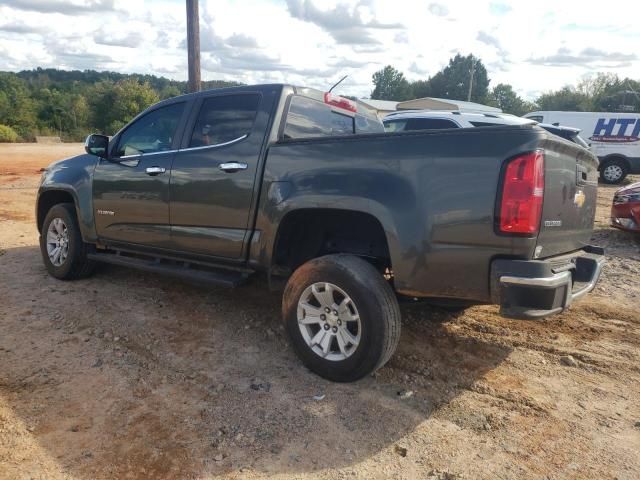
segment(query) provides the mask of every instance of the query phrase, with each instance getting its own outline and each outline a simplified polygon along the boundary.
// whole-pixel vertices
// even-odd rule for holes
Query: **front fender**
[[[68,194],[72,197],[75,205],[82,237],[85,242],[95,242],[97,239],[93,211],[93,199],[92,193],[93,175],[98,158],[92,155],[85,154],[58,161],[48,166],[43,173],[38,191],[36,203],[36,212],[39,228],[44,207],[50,207],[49,203],[55,199],[57,192]]]

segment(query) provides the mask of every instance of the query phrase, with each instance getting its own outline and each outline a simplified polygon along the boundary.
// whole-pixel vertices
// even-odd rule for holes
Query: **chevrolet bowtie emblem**
[[[582,190],[579,190],[575,193],[574,198],[574,204],[581,208],[584,204],[586,200],[586,196]]]

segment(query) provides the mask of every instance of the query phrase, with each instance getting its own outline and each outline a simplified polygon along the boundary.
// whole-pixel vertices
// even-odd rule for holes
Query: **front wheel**
[[[90,245],[83,242],[76,216],[75,209],[73,204],[64,203],[53,206],[47,214],[44,220],[40,237],[40,247],[43,260],[48,271],[55,278],[66,280],[81,278],[87,276],[93,271],[94,263],[87,259],[87,255]]]
[[[605,160],[601,166],[600,171],[600,177],[602,182],[608,184],[618,184],[622,182],[628,173],[628,169],[626,163],[620,159],[614,158],[615,159]]]
[[[345,382],[355,381],[380,368],[390,359],[399,342],[401,323],[398,302],[389,284],[372,265],[357,257],[346,255],[329,255],[309,261],[296,270],[287,283],[283,298],[283,315],[287,330],[297,354],[308,368],[319,375],[332,381]]]

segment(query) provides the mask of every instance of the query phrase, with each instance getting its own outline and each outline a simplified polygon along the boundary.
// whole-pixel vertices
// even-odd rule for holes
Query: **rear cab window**
[[[332,107],[320,100],[304,95],[294,94],[290,99],[282,135],[282,139],[295,139],[334,136],[341,136],[368,133],[384,133],[382,122],[373,115],[362,114],[358,111],[354,112]],[[321,95],[321,92],[313,92],[314,97]]]

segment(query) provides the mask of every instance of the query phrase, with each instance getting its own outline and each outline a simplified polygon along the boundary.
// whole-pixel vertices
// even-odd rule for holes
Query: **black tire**
[[[338,382],[350,382],[360,379],[382,367],[392,356],[399,342],[401,326],[401,318],[397,299],[390,285],[372,265],[358,257],[338,254],[340,255],[329,255],[311,260],[297,269],[290,278],[284,291],[282,308],[285,325],[295,350],[302,361],[309,369],[324,378]],[[298,325],[297,313],[299,300],[308,287],[319,282],[328,282],[340,288],[351,298],[359,313],[361,329],[361,338],[351,355],[342,360],[329,360],[314,352],[305,340]]]
[[[46,214],[41,231],[40,240],[40,248],[44,263],[49,274],[58,279],[65,280],[70,280],[82,278],[89,276],[92,272],[94,268],[95,264],[86,257],[93,245],[83,242],[77,220],[74,204],[64,203],[53,206]],[[68,233],[68,255],[61,265],[57,266],[53,264],[47,252],[47,233],[50,225],[55,218],[60,218],[66,226]]]
[[[626,178],[629,169],[627,164],[623,159],[618,158],[605,159],[600,166],[600,180],[606,184],[619,184]]]

